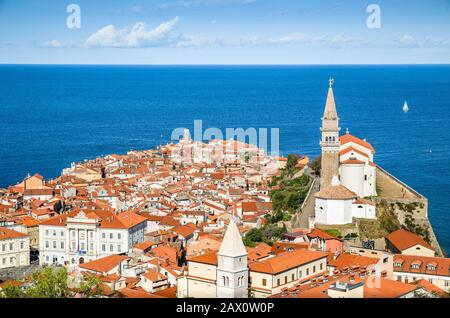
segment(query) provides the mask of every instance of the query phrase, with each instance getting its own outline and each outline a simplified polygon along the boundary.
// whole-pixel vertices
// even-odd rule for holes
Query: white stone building
[[[13,267],[25,266],[30,264],[30,250],[29,237],[25,234],[6,228],[0,226],[0,269],[6,268]]]
[[[353,218],[359,218],[376,219],[376,210],[375,205],[372,201],[364,199],[358,199],[356,193],[343,186],[335,175],[331,185],[322,189],[314,195],[315,197],[315,216],[314,223],[327,225],[332,224],[345,224],[352,223]]]
[[[126,253],[137,243],[143,242],[147,227],[147,219],[132,212],[124,212],[116,215],[110,212],[97,210],[93,211],[75,210],[66,215],[60,215],[44,221],[39,225],[40,259],[40,264],[47,264],[76,265],[110,255],[122,253]]]
[[[376,196],[376,166],[373,161],[373,155],[375,151],[371,144],[354,136],[350,135],[348,132],[344,135],[340,136],[339,161],[340,159],[339,173],[342,184],[350,190],[356,193],[360,197]]]

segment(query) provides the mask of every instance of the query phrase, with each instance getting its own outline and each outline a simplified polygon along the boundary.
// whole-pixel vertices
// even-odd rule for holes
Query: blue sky
[[[374,64],[397,63],[450,63],[450,0],[401,0],[308,0],[135,0],[131,1],[119,0],[100,1],[90,0],[27,0],[0,0],[0,63],[115,64]],[[81,12],[81,28],[70,29],[66,25],[66,20],[70,14],[65,11],[70,3],[79,5]],[[369,4],[377,4],[381,10],[381,28],[368,28],[366,21],[369,15],[366,11]]]

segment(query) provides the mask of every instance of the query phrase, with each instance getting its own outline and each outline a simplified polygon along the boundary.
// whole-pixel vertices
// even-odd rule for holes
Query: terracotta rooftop
[[[26,237],[27,235],[4,227],[0,227],[0,240],[12,239],[17,238]]]
[[[286,252],[279,255],[262,261],[249,264],[250,271],[275,274],[291,269],[328,256],[328,254],[326,253],[302,249],[290,252]]]
[[[322,189],[318,192],[314,194],[315,198],[341,200],[357,198],[357,194],[351,191],[344,186],[340,184],[338,185],[331,185]]]
[[[430,244],[429,244],[417,235],[411,232],[407,231],[403,229],[398,230],[393,232],[386,236],[386,239],[400,251],[407,249],[416,245],[420,245],[429,249],[433,250]]]
[[[81,268],[97,272],[104,273],[111,271],[112,269],[128,258],[127,256],[123,255],[110,255],[93,261],[81,264],[78,266]]]
[[[347,143],[352,142],[370,150],[373,154],[375,151],[371,144],[350,134],[345,134],[339,137],[342,145]]]
[[[206,253],[198,256],[194,256],[187,259],[188,262],[193,262],[207,264],[212,265],[216,265],[218,264],[217,255],[217,251],[213,251],[215,252]]]

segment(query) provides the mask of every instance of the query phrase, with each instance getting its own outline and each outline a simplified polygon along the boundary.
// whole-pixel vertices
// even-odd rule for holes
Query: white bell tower
[[[217,298],[248,298],[248,286],[249,276],[247,264],[247,253],[238,229],[233,219],[231,219],[218,253],[217,282]]]

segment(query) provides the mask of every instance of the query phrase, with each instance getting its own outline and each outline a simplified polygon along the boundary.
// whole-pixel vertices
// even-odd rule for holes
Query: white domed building
[[[336,175],[332,180],[332,184],[322,189],[315,194],[315,223],[322,224],[347,224],[352,222],[352,204],[357,199],[357,195],[342,185]]]

